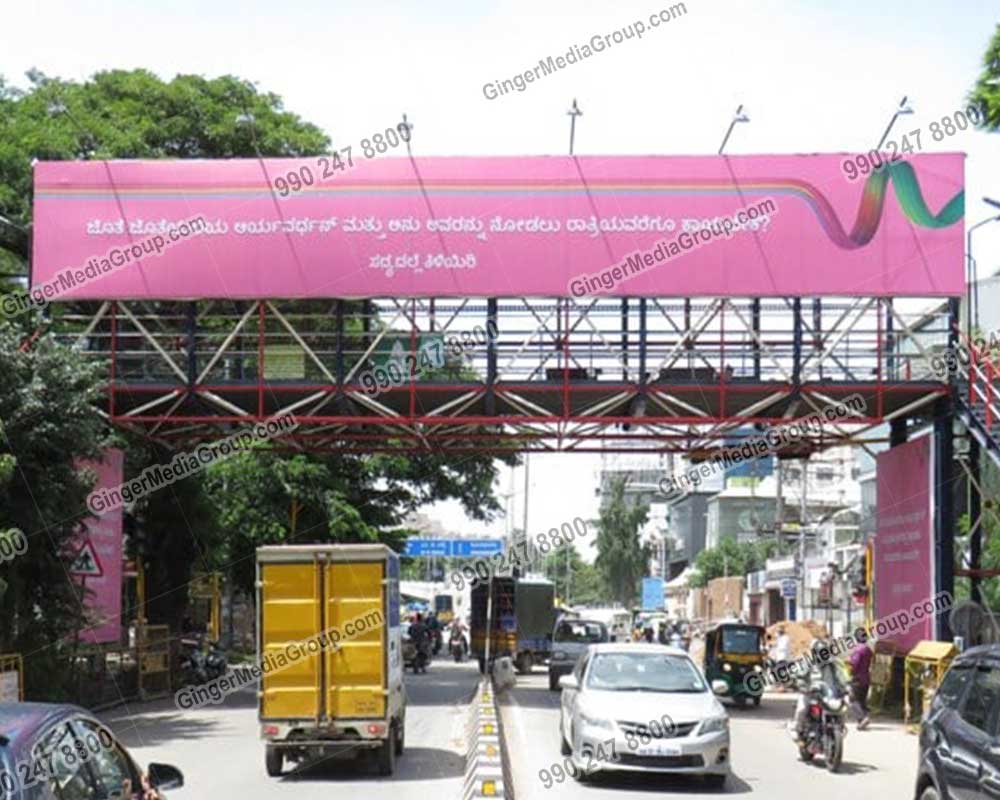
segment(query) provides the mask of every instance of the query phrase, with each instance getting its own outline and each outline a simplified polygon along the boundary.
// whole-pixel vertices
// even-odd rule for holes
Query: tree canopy
[[[29,688],[48,682],[57,670],[51,670],[61,645],[72,644],[74,631],[83,622],[76,588],[67,573],[67,556],[75,547],[86,513],[85,499],[93,484],[94,474],[78,466],[78,460],[96,459],[111,437],[95,406],[100,385],[96,368],[73,349],[60,347],[46,337],[30,348],[21,348],[19,338],[11,328],[0,323],[0,531],[16,528],[27,536],[27,551],[0,564],[0,651],[30,653],[36,658],[27,674]]]
[[[1000,24],[998,24],[988,45],[982,59],[983,68],[969,97],[970,101],[985,113],[986,118],[985,127],[991,131],[997,131],[1000,127]]]
[[[596,566],[585,562],[575,547],[571,544],[562,546],[546,557],[543,563],[543,574],[554,583],[556,596],[565,603],[576,605],[596,605],[607,601],[611,597]]]
[[[689,582],[692,587],[703,587],[713,578],[729,576],[742,576],[764,568],[768,559],[783,553],[782,545],[774,539],[763,539],[753,542],[740,542],[730,535],[721,538],[717,547],[704,549],[697,555]]]
[[[651,552],[649,547],[641,543],[641,530],[648,518],[648,506],[644,504],[630,505],[625,498],[626,479],[612,481],[609,498],[601,506],[598,520],[597,557],[595,564],[601,575],[608,593],[612,598],[627,608],[637,603],[641,578],[646,575]]]
[[[401,526],[407,511],[440,499],[457,498],[472,517],[486,519],[500,512],[493,490],[497,462],[485,454],[462,459],[439,454],[343,456],[292,453],[267,447],[216,465],[143,498],[131,511],[140,529],[128,544],[131,554],[146,562],[149,621],[178,624],[187,602],[187,587],[194,571],[226,570],[245,590],[252,587],[254,549],[261,544],[287,542],[383,541],[398,547],[405,533]],[[165,81],[146,69],[101,71],[83,82],[61,80],[33,70],[24,89],[0,79],[0,292],[17,289],[16,281],[1,277],[26,274],[31,217],[33,160],[74,159],[289,157],[321,154],[330,148],[327,133],[284,108],[281,98],[235,76],[180,75]],[[113,436],[126,453],[126,481],[152,464],[169,462],[172,451],[125,431],[112,432],[95,411],[106,372],[102,353],[94,362],[59,344],[38,311],[0,324],[0,420],[9,432],[0,451],[1,522],[33,532],[51,529],[54,520],[69,518],[52,537],[66,537],[85,515],[86,477],[73,470],[76,458],[94,456]],[[60,565],[59,550],[37,550],[0,568],[0,591],[16,582],[24,614],[34,610],[49,620],[51,608],[42,602]],[[26,628],[20,610],[12,620],[0,620],[0,642],[30,652],[33,642],[9,639]],[[53,591],[52,619],[68,608],[59,593]],[[150,313],[170,307],[152,300],[146,307]],[[347,332],[361,328],[356,318],[346,319]],[[295,308],[316,308],[322,301],[302,301]],[[31,427],[21,422],[30,407]],[[59,635],[59,624],[52,622],[52,635]]]

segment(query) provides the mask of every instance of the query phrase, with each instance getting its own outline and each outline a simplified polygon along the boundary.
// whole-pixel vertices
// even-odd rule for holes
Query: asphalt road
[[[738,709],[730,706],[733,773],[725,789],[726,794],[753,796],[766,800],[872,800],[905,800],[912,797],[917,760],[917,737],[906,732],[901,724],[876,719],[867,731],[858,732],[852,722],[845,744],[844,762],[837,774],[828,773],[821,759],[810,765],[798,760],[796,749],[783,728],[794,711],[795,694],[767,694],[759,708]],[[502,697],[501,712],[512,765],[517,800],[625,800],[656,795],[672,797],[718,794],[696,778],[630,774],[606,774],[581,785],[571,778],[546,790],[539,776],[539,770],[561,762],[558,727],[559,694],[548,690],[546,673],[540,667],[530,676],[518,676],[517,686]]]
[[[185,774],[185,788],[168,793],[170,800],[238,797],[244,800],[265,798],[328,799],[334,791],[336,796],[370,800],[423,800],[459,797],[464,776],[466,743],[464,728],[467,709],[479,677],[474,663],[455,664],[439,658],[424,675],[406,674],[408,705],[406,721],[406,749],[392,778],[381,778],[362,759],[325,761],[305,764],[279,778],[268,778],[264,766],[264,747],[259,739],[254,692],[246,691],[230,696],[224,705],[180,712],[170,700],[114,709],[101,715],[144,768],[151,762],[171,763]]]

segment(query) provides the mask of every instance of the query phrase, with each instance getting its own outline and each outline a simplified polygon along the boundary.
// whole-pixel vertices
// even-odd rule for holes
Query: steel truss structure
[[[300,424],[285,444],[311,451],[362,452],[427,450],[466,452],[683,452],[693,459],[708,457],[721,446],[771,426],[788,425],[857,394],[864,405],[818,430],[805,432],[780,455],[798,458],[827,445],[872,442],[881,422],[925,416],[950,387],[930,369],[932,356],[947,346],[957,310],[947,302],[931,314],[903,310],[929,304],[878,298],[584,298],[375,298],[366,300],[134,301],[65,304],[52,319],[57,334],[107,365],[107,415],[109,420],[180,448],[217,438],[247,424],[291,412]]]

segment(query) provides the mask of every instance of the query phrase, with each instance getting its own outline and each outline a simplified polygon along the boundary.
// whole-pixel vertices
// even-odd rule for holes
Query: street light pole
[[[722,155],[727,144],[731,134],[738,123],[748,123],[750,120],[749,116],[743,111],[743,106],[741,103],[737,108],[718,151],[718,155]]]
[[[891,130],[899,116],[913,114],[913,108],[907,104],[908,97],[904,95],[897,108],[889,122],[875,150],[881,150]]]
[[[583,115],[583,113],[578,107],[576,99],[574,97],[571,109],[567,113],[571,118],[571,126],[569,150],[569,155],[574,156],[575,132],[575,128],[576,118]]]
[[[967,250],[968,298],[967,325],[967,337],[972,340],[973,312],[975,316],[975,325],[977,328],[979,323],[978,302],[978,274],[977,265],[972,252],[972,235],[975,230],[991,222],[1000,221],[1000,214],[996,214],[973,225],[967,230]],[[1000,210],[1000,201],[984,196],[982,201]]]

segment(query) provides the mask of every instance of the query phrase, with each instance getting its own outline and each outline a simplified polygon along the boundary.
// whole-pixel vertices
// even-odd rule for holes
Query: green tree
[[[741,576],[765,568],[766,560],[782,553],[785,548],[774,539],[764,539],[753,542],[738,542],[733,536],[724,536],[716,547],[705,549],[697,555],[694,565],[695,569],[688,580],[691,587],[702,587],[715,578],[727,576]]]
[[[991,458],[983,457],[980,464],[980,483],[982,490],[980,527],[982,547],[980,561],[981,569],[1000,569],[1000,504],[997,500],[1000,495],[1000,470]],[[958,534],[955,538],[955,564],[967,565],[970,550],[972,521],[967,511],[959,517]],[[980,581],[983,604],[995,612],[1000,612],[1000,581],[996,578],[987,578]],[[968,599],[971,592],[970,580],[966,578],[956,578],[956,596],[960,599]]]
[[[969,101],[984,112],[986,119],[986,128],[991,131],[997,131],[1000,127],[1000,24],[998,24],[982,58],[983,68],[969,97]]]
[[[352,456],[285,455],[262,447],[254,453],[239,455],[212,466],[207,472],[207,490],[211,505],[216,511],[222,539],[215,556],[219,566],[231,564],[236,585],[250,592],[254,578],[254,550],[265,544],[329,542],[382,542],[399,551],[412,531],[402,526],[406,515],[427,503],[446,498],[458,499],[472,518],[491,519],[501,508],[491,490],[495,469],[482,457],[465,462],[439,454]]]
[[[8,325],[0,324],[0,529],[19,528],[28,538],[28,551],[0,564],[0,651],[31,654],[30,668],[26,670],[27,691],[34,696],[58,697],[63,687],[59,683],[66,663],[60,659],[72,644],[78,627],[83,622],[77,590],[67,573],[69,556],[88,514],[85,500],[95,481],[92,472],[77,466],[80,459],[96,459],[108,441],[108,430],[95,410],[101,383],[99,371],[75,351],[59,346],[49,336],[41,336],[30,349],[21,346],[21,337]]]
[[[284,454],[264,448],[254,454],[233,459],[148,496],[135,505],[145,536],[129,548],[147,562],[148,619],[175,625],[184,613],[191,570],[225,569],[230,563],[240,587],[252,587],[253,551],[258,544],[287,541],[385,541],[397,545],[407,532],[399,528],[404,513],[421,504],[445,498],[459,498],[474,517],[487,518],[500,510],[491,490],[496,473],[494,459],[484,456],[460,459],[438,455],[343,457]],[[26,275],[32,199],[32,161],[39,159],[296,157],[328,152],[330,139],[317,127],[284,108],[281,98],[232,75],[212,79],[182,74],[166,82],[147,70],[106,70],[81,83],[50,78],[35,69],[28,73],[28,89],[15,88],[0,77],[0,291],[13,289],[18,283],[3,276]],[[129,434],[118,433],[126,451],[126,479],[137,476],[148,465],[170,461],[173,452]],[[29,342],[46,330],[50,319],[31,312],[16,319],[14,339]],[[328,300],[282,303],[283,313],[324,312],[315,324],[333,330]],[[358,303],[348,303],[346,325],[347,337],[359,335]],[[149,301],[146,313],[177,314],[180,304]],[[71,466],[75,451],[71,448],[50,457]],[[50,308],[52,319],[58,320],[65,303]],[[81,392],[73,397],[97,399],[95,392]],[[7,381],[10,374],[0,369],[0,381]],[[211,314],[201,324],[212,327]],[[107,438],[104,431],[93,442]]]
[[[605,587],[600,574],[595,565],[586,563],[573,545],[563,545],[544,559],[543,574],[554,583],[556,596],[564,602],[576,605],[593,605],[608,601],[610,596]],[[567,585],[567,565],[569,569],[569,576]]]
[[[648,518],[648,506],[644,504],[629,505],[625,499],[625,479],[612,481],[609,500],[601,506],[598,522],[597,555],[595,565],[600,573],[609,596],[627,608],[637,603],[641,578],[646,575],[651,552],[650,546],[641,544],[640,533]]]
[[[213,158],[255,157],[258,149],[263,156],[284,157],[321,154],[331,145],[327,136],[316,126],[285,110],[280,96],[257,90],[251,83],[231,75],[210,79],[195,75],[179,75],[165,82],[148,70],[104,70],[83,83],[53,79],[34,69],[27,74],[31,87],[26,91],[12,87],[0,77],[0,215],[23,227],[31,224],[32,160],[104,159]],[[15,251],[9,234],[2,242]]]

